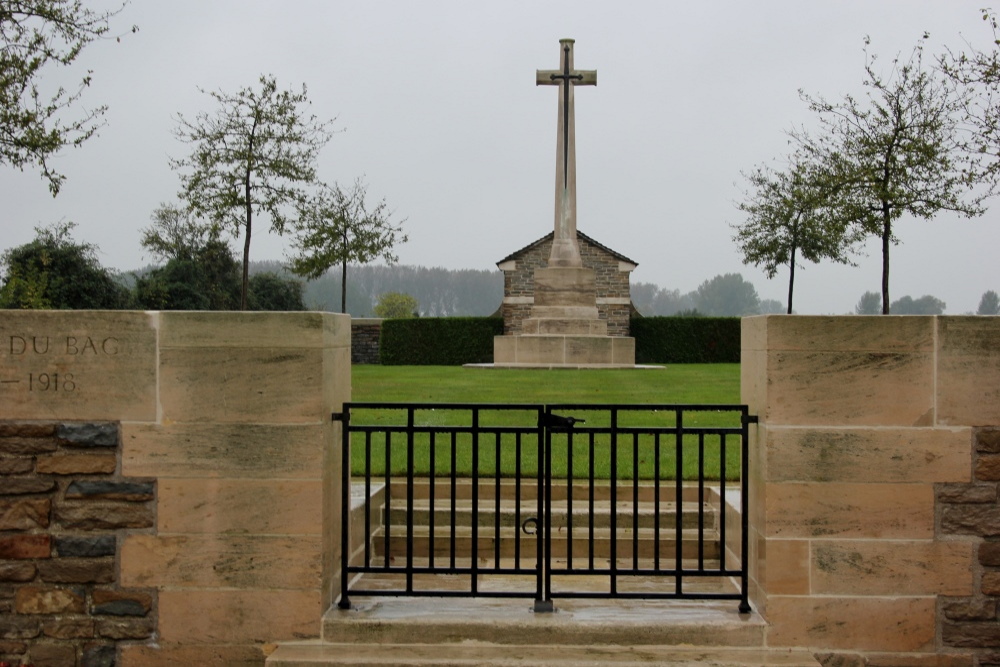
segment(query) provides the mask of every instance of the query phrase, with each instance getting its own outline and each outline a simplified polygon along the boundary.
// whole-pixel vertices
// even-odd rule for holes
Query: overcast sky
[[[717,274],[739,272],[755,284],[762,298],[786,299],[787,269],[769,282],[760,270],[742,264],[729,225],[740,222],[741,172],[788,153],[786,129],[813,121],[797,89],[834,99],[862,92],[864,35],[885,64],[898,53],[908,54],[925,30],[931,33],[929,51],[989,44],[990,34],[979,17],[983,0],[713,1],[550,1],[132,0],[111,26],[123,39],[91,44],[80,58],[78,71],[95,71],[85,102],[110,105],[101,134],[57,161],[68,181],[54,200],[37,173],[0,168],[0,249],[33,239],[33,227],[67,219],[77,223],[76,238],[99,245],[103,265],[128,271],[151,261],[139,245],[140,232],[159,203],[175,201],[179,183],[167,160],[190,150],[174,138],[175,116],[214,109],[200,88],[233,91],[256,83],[262,72],[276,75],[280,87],[307,85],[314,112],[340,129],[324,150],[318,167],[321,179],[348,184],[360,175],[405,221],[410,241],[398,249],[401,264],[495,270],[495,262],[551,231],[553,223],[557,90],[535,84],[535,70],[559,67],[559,38],[574,37],[576,68],[598,70],[598,85],[576,91],[579,230],[639,263],[632,280],[687,292]],[[943,215],[929,222],[904,218],[897,227],[902,244],[892,249],[891,297],[933,295],[945,301],[949,315],[974,311],[984,290],[1000,290],[998,255],[1000,198],[983,217],[969,220]],[[857,268],[809,264],[797,274],[795,304],[800,313],[850,313],[864,291],[880,289],[880,253],[874,241]],[[282,259],[285,243],[257,228],[250,259]]]

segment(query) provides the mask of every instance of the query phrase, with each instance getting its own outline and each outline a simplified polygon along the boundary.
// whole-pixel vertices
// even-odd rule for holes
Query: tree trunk
[[[347,255],[346,251],[347,243],[347,238],[346,225],[343,232],[344,254],[342,264],[341,308],[342,313],[346,314],[346,295],[347,265]]]
[[[793,292],[795,268],[796,246],[793,244],[791,248],[790,261],[789,265],[790,269],[788,293],[787,314],[791,315],[793,311]]]
[[[251,187],[252,158],[255,148],[255,133],[257,125],[257,116],[255,115],[249,138],[247,161],[244,180],[246,214],[246,232],[243,255],[243,266],[240,311],[246,311],[248,307],[248,283],[249,255],[252,232],[252,210]]]
[[[889,276],[889,256],[891,233],[891,224],[888,207],[884,205],[883,210],[882,256],[882,314],[886,315],[890,313]]]

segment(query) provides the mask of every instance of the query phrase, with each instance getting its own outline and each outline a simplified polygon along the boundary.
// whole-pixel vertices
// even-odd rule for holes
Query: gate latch
[[[570,416],[560,416],[546,411],[542,416],[542,426],[549,428],[561,428],[572,429],[576,423],[584,423],[587,421]]]
[[[538,519],[535,517],[529,517],[521,524],[521,529],[524,534],[529,536],[537,534],[538,530]]]

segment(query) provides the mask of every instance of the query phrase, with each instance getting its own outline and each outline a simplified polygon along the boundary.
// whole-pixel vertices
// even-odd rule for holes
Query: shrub
[[[460,365],[468,363],[489,363],[493,361],[493,338],[503,333],[503,319],[495,317],[453,317],[443,318],[388,319],[382,323],[380,343],[380,363],[384,365]]]
[[[631,335],[636,339],[636,363],[740,363],[741,321],[739,317],[645,317],[631,319]]]

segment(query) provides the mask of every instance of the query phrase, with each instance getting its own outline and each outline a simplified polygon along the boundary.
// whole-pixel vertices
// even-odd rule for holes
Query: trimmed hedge
[[[636,340],[636,363],[740,363],[741,319],[737,317],[686,317],[664,316],[635,318],[630,321],[631,334]]]
[[[447,317],[443,318],[424,318],[390,319],[383,321],[379,346],[379,362],[383,365],[460,365],[468,363],[491,363],[493,359],[493,337],[503,333],[503,319],[498,317]]]

